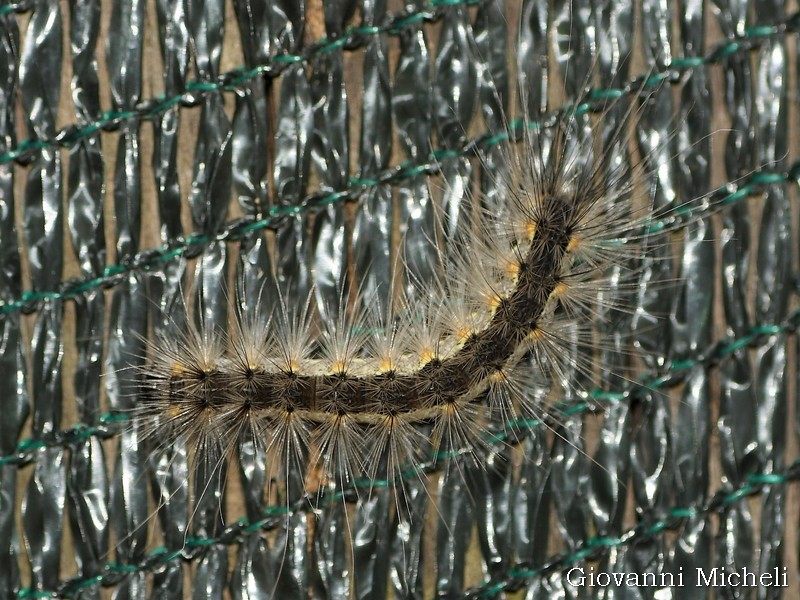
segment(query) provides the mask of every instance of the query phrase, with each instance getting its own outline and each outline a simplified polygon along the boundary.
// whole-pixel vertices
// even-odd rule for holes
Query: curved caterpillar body
[[[532,138],[519,150],[508,148],[509,174],[504,179],[508,199],[499,215],[484,214],[480,234],[462,244],[438,283],[414,285],[410,296],[392,304],[399,309],[381,310],[380,304],[360,297],[355,305],[370,304],[376,308],[342,312],[337,322],[324,324],[318,340],[312,339],[309,304],[295,311],[280,301],[267,319],[240,319],[235,335],[225,336],[209,328],[195,327],[176,339],[161,339],[155,342],[139,412],[160,442],[189,437],[202,444],[213,442],[233,449],[243,432],[271,450],[302,456],[308,447],[316,447],[328,473],[344,480],[361,471],[371,472],[388,461],[393,469],[415,460],[424,431],[433,431],[432,447],[470,448],[480,444],[479,424],[487,407],[507,415],[540,410],[525,404],[517,390],[516,366],[530,352],[545,372],[558,359],[561,327],[576,320],[574,308],[596,295],[598,278],[622,249],[610,247],[633,229],[628,201],[630,187],[620,176],[599,182],[601,169],[574,159],[558,134],[545,161]]]

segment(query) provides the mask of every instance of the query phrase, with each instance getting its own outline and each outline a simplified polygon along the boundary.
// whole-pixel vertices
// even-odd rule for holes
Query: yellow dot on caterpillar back
[[[176,361],[170,365],[170,376],[177,377],[186,374],[186,369],[183,363]]]
[[[384,359],[379,363],[378,368],[379,373],[387,373],[394,370],[394,366],[391,359]]]
[[[507,259],[505,267],[505,272],[508,277],[514,281],[518,278],[520,267],[519,263],[513,259]]]
[[[335,374],[345,374],[347,371],[347,365],[343,360],[339,360],[332,363],[330,369],[330,373]]]
[[[454,402],[446,402],[442,404],[441,408],[441,412],[451,417],[455,417],[458,409]]]
[[[503,299],[500,295],[496,293],[492,293],[488,299],[488,303],[489,307],[492,312],[496,311],[501,304]]]
[[[180,416],[181,410],[180,406],[176,405],[170,405],[167,411],[167,414],[169,418],[174,420]]]
[[[537,326],[534,326],[528,335],[528,340],[535,342],[541,340],[544,336],[544,331]]]
[[[581,246],[582,241],[579,237],[574,236],[570,238],[567,246],[566,251],[570,253],[574,251]]]
[[[488,380],[492,383],[502,383],[506,381],[506,377],[503,371],[499,369],[491,373]]]
[[[567,293],[569,289],[568,285],[560,281],[553,289],[552,293],[553,297],[558,297],[563,295]]]
[[[436,355],[435,351],[431,348],[423,348],[420,352],[420,358],[423,364],[427,363],[435,359]]]
[[[525,233],[529,241],[533,239],[535,235],[537,226],[537,222],[533,220],[530,220],[525,223]]]
[[[456,335],[461,342],[465,342],[469,337],[473,335],[474,331],[471,327],[464,326],[459,329],[456,333]]]

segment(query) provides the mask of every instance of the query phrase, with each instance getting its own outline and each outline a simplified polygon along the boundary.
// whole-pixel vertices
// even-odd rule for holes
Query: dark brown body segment
[[[537,213],[535,235],[520,263],[516,286],[506,298],[502,299],[487,327],[471,336],[454,355],[443,360],[433,359],[413,374],[397,375],[391,372],[369,377],[357,377],[345,373],[313,376],[289,372],[254,372],[231,374],[215,371],[204,375],[203,388],[208,391],[209,408],[232,401],[256,411],[266,410],[347,415],[354,417],[377,412],[384,415],[406,415],[457,402],[494,373],[502,370],[523,341],[538,328],[549,298],[558,283],[562,265],[571,236],[571,226],[576,219],[576,206],[567,198],[552,196],[543,200],[544,205]],[[170,381],[170,394],[188,395],[196,391],[199,383],[193,376]],[[379,401],[375,400],[375,390],[380,390]]]

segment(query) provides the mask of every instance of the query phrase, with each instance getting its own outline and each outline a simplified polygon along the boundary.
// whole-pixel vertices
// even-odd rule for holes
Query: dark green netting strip
[[[535,579],[563,569],[586,559],[598,558],[608,549],[651,538],[667,530],[675,531],[689,518],[723,512],[733,504],[760,493],[773,486],[783,486],[800,480],[800,461],[796,461],[785,470],[777,473],[751,473],[739,487],[720,487],[704,506],[676,506],[669,509],[663,517],[642,522],[618,536],[604,536],[588,538],[572,552],[554,555],[543,564],[532,568],[516,566],[508,570],[504,578],[488,582],[463,594],[461,598],[492,598],[504,591],[518,589]],[[17,594],[18,600],[38,598],[75,598],[84,590],[100,585],[115,585],[133,573],[153,571],[177,559],[195,560],[210,546],[234,544],[255,533],[276,528],[288,513],[310,509],[312,500],[321,505],[355,499],[350,492],[339,492],[322,496],[305,496],[290,506],[271,506],[266,508],[262,519],[251,522],[244,518],[229,526],[217,537],[187,537],[185,547],[181,549],[158,548],[148,553],[140,563],[132,564],[106,563],[102,575],[65,580],[56,590],[39,591],[23,588]]]
[[[64,281],[60,290],[38,291],[26,290],[20,298],[0,303],[0,318],[17,311],[28,313],[35,312],[41,303],[48,300],[68,300],[100,288],[110,288],[125,280],[127,274],[137,271],[151,272],[180,257],[191,258],[200,254],[204,248],[215,242],[235,242],[245,240],[260,231],[279,228],[281,223],[286,217],[305,213],[349,199],[357,199],[369,189],[381,185],[397,185],[422,173],[431,174],[437,173],[443,160],[472,155],[478,149],[487,149],[514,137],[514,131],[521,127],[521,122],[515,121],[510,124],[508,133],[501,135],[480,135],[467,142],[457,151],[435,150],[424,163],[405,162],[385,170],[371,178],[350,178],[348,189],[308,195],[297,205],[273,206],[266,217],[259,219],[247,217],[230,222],[216,235],[196,233],[161,247],[141,251],[122,263],[107,266],[99,276],[88,278],[75,278]],[[774,171],[765,169],[721,186],[709,194],[708,201],[699,209],[689,204],[675,210],[666,218],[654,220],[648,227],[647,234],[656,233],[688,218],[696,218],[759,193],[767,186],[800,181],[800,161],[796,161],[786,170]],[[573,112],[600,109],[597,105],[588,102],[577,106]],[[573,114],[568,105],[552,115]],[[529,127],[542,126],[532,122]],[[551,125],[552,121],[544,120]]]

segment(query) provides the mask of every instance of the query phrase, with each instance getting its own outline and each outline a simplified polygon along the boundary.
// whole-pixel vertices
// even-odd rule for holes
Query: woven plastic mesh
[[[777,2],[719,1],[667,3],[436,0],[401,3],[372,0],[310,2],[233,0],[126,2],[27,0],[0,4],[0,594],[4,598],[82,597],[243,598],[523,597],[528,598],[797,598],[798,509],[796,282],[798,147],[797,38],[800,16]],[[137,392],[137,372],[126,368],[144,354],[143,336],[165,329],[189,278],[199,281],[207,319],[224,324],[237,293],[252,296],[274,274],[291,303],[302,302],[314,284],[318,300],[337,304],[337,284],[349,272],[367,290],[386,290],[399,252],[422,279],[435,254],[432,201],[443,203],[448,236],[462,224],[464,189],[474,187],[488,206],[500,195],[497,181],[482,174],[496,165],[520,79],[526,91],[524,109],[546,123],[565,118],[588,120],[596,102],[618,101],[604,117],[608,131],[619,125],[628,103],[646,100],[632,138],[649,165],[642,185],[658,208],[687,205],[677,234],[651,233],[657,255],[644,261],[631,312],[609,314],[597,332],[603,349],[590,354],[598,379],[559,391],[564,422],[553,431],[535,422],[511,445],[500,435],[480,470],[466,457],[456,458],[458,476],[443,476],[434,462],[409,475],[407,508],[399,515],[389,485],[358,481],[355,488],[326,493],[313,511],[299,473],[291,476],[283,498],[265,497],[265,457],[249,445],[225,471],[191,473],[185,447],[152,455],[124,420]],[[629,573],[685,573],[685,587],[578,587],[567,575],[571,567]],[[787,573],[788,587],[697,587],[694,569]]]

